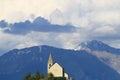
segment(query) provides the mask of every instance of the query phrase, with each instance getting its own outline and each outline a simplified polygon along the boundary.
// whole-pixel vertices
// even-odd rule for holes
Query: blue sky
[[[11,49],[18,48],[22,48],[32,46],[41,45],[46,44],[44,45],[49,45],[59,47],[72,49],[76,46],[81,42],[89,40],[99,40],[109,44],[110,45],[116,47],[120,47],[120,33],[119,35],[120,27],[120,0],[58,0],[8,0],[1,0],[0,3],[0,52],[1,54]]]

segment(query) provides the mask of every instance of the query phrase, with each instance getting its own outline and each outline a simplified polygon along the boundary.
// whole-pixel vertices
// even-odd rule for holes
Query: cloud
[[[91,17],[92,15],[91,19],[92,17],[91,21],[94,22],[98,24],[102,24],[113,25],[120,25],[120,13],[119,15],[120,11],[107,11],[101,12],[103,11],[99,12],[100,13],[97,12],[91,13]]]
[[[58,9],[57,9],[53,11],[50,16],[50,21],[52,24],[56,24],[65,25],[67,22],[68,24],[66,17],[67,16],[63,16],[65,15]]]
[[[0,14],[0,18],[3,19],[8,20],[6,21],[11,23],[12,21],[12,23],[18,21],[16,22],[26,20],[30,18],[28,17],[32,14],[35,14],[37,16],[41,16],[47,18],[49,18],[50,13],[56,9],[57,8],[61,10],[62,10],[66,7],[66,3],[67,4],[69,0],[59,0],[61,1],[51,0],[46,1],[44,0],[35,0],[37,1],[33,0],[14,0],[8,1],[10,0],[3,0],[5,1],[0,1],[0,12],[1,12]]]
[[[3,20],[1,20],[0,23],[0,27],[2,27],[3,28],[8,26],[8,23]]]
[[[49,20],[53,23],[58,24],[72,23],[74,25],[78,27],[85,27],[89,26],[89,25],[94,23],[99,22],[109,23],[113,21],[116,23],[119,23],[120,19],[119,21],[120,5],[119,6],[120,1],[118,0],[99,0],[101,1],[95,0],[70,0],[72,1],[66,0],[62,0],[58,1],[54,0],[48,0],[47,2],[44,0],[35,0],[37,1],[31,0],[13,0],[11,1],[7,0],[3,0],[5,1],[1,1],[0,4],[1,11],[0,16],[1,19],[5,19],[8,22],[19,22],[27,20],[28,20],[32,17],[29,15],[35,14],[37,18],[37,16],[41,16]],[[10,5],[12,4],[17,4],[15,5]],[[9,8],[7,7],[4,6],[9,6]],[[51,14],[52,16],[52,21],[51,18]],[[31,5],[32,3],[32,7]],[[100,24],[102,23],[98,23]]]
[[[64,25],[50,24],[52,23],[48,22],[49,21],[41,17],[37,17],[33,22],[28,21],[30,20],[23,21],[25,22],[21,22],[10,24],[9,24],[3,20],[1,21],[0,22],[0,26],[3,27],[1,28],[6,27],[4,30],[5,33],[18,34],[26,34],[32,31],[43,32],[64,32],[62,33],[70,32],[74,32],[75,31],[75,27],[71,25],[68,24]]]
[[[94,32],[96,34],[99,34],[99,36],[101,35],[102,37],[102,35],[107,36],[109,33],[109,35],[116,34],[117,33],[115,29],[113,27],[109,26],[102,26],[100,27],[95,29]],[[112,32],[112,33],[111,34],[111,32]],[[103,34],[101,34],[101,33],[102,33]],[[97,35],[97,36],[98,36],[98,35]]]
[[[8,44],[8,41],[12,43],[8,45],[10,46],[19,48],[28,46],[44,44],[49,45],[66,48],[74,48],[74,46],[78,44],[82,41],[90,40],[97,39],[95,40],[100,40],[115,46],[116,47],[120,47],[118,44],[120,43],[120,33],[119,35],[120,27],[120,0],[69,0],[47,0],[49,1],[41,0],[10,0],[12,1],[6,0],[2,0],[4,1],[0,1],[0,19],[3,21],[0,21],[0,29],[2,29],[0,34],[1,41],[0,45],[4,45]],[[2,39],[3,38],[6,40],[2,41]],[[71,24],[72,25],[67,25],[67,24]],[[18,35],[13,35],[13,34],[17,34]],[[28,44],[31,43],[31,45]],[[14,41],[15,38],[15,43]],[[16,40],[19,39],[21,40]]]
[[[109,9],[119,9],[120,7],[119,5],[120,1],[118,0],[99,0],[101,1],[96,0],[92,0],[93,2],[94,7],[95,5],[95,9],[100,9],[104,10]]]

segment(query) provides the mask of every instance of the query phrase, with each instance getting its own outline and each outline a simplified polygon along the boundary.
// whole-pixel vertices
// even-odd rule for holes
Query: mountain
[[[100,61],[106,64],[117,71],[119,74],[120,72],[120,49],[117,49],[110,46],[100,41],[94,40],[91,41],[83,42],[77,46],[77,50],[85,50],[89,52],[93,55],[97,57]]]
[[[21,49],[15,49],[8,52],[1,56],[0,57],[0,80],[22,80],[22,79],[25,75],[27,72],[31,72],[33,74],[38,70],[42,73],[46,74],[47,70],[47,63],[50,52],[51,53],[53,57],[54,62],[57,62],[64,67],[65,71],[66,72],[68,73],[70,77],[72,77],[76,80],[120,80],[120,74],[106,64],[101,61],[94,55],[84,50],[71,50],[59,48],[52,47],[50,46],[43,45],[41,46],[37,46]]]
[[[120,49],[117,49],[110,46],[100,41],[95,40],[84,42],[83,42],[78,45],[80,50],[80,48],[84,49],[87,48],[93,51],[105,51],[110,53],[119,54],[120,54]]]

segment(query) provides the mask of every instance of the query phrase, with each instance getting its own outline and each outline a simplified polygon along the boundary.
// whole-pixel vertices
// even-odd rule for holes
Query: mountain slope
[[[95,40],[91,40],[93,41],[83,42],[79,45],[77,49],[80,50],[85,50],[89,52],[93,55],[97,57],[98,57],[98,59],[109,66],[114,69],[118,72],[120,73],[120,49],[118,49],[111,47],[108,45],[100,41]]]
[[[19,49],[16,49],[12,50],[0,57],[0,80],[22,80],[23,76],[25,76],[26,73],[29,72],[35,73],[36,70],[39,70],[40,72],[45,74],[47,71],[47,65],[48,57],[50,53],[52,54],[53,58],[54,61],[57,62],[64,67],[66,73],[67,71],[69,75],[69,76],[74,78],[76,80],[120,80],[120,75],[114,70],[105,64],[101,62],[98,58],[83,50],[77,51],[71,50],[67,50],[53,47],[47,46],[36,46],[34,47],[26,48],[18,50]]]
[[[82,43],[78,45],[78,47],[83,48],[87,48],[93,51],[105,51],[110,53],[119,54],[120,54],[120,49],[117,49],[110,46],[100,41],[94,40],[91,41],[83,42]]]

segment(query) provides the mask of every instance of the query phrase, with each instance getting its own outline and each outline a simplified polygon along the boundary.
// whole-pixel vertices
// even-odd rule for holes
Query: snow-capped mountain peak
[[[91,41],[83,42],[78,45],[75,49],[79,50],[84,49],[89,49],[93,51],[107,51],[105,50],[110,51],[110,49],[114,49],[113,48],[106,44],[100,41],[94,40]]]
[[[89,49],[87,48],[91,49],[91,47],[97,47],[101,45],[103,45],[105,44],[100,41],[94,40],[90,41],[82,42],[74,49],[77,50]]]

